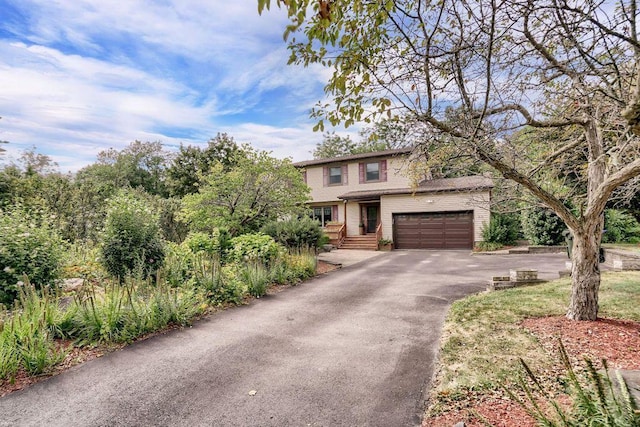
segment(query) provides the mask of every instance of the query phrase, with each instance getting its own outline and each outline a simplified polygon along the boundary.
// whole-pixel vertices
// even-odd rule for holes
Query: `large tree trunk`
[[[598,312],[598,294],[600,283],[599,254],[600,236],[596,233],[576,233],[574,236],[572,256],[572,287],[571,298],[568,311],[566,317],[572,320],[596,320]]]

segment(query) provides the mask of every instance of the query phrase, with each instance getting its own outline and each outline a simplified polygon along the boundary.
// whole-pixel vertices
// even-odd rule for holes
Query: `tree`
[[[317,143],[313,155],[314,159],[323,159],[346,156],[348,155],[355,154],[356,145],[349,136],[343,137],[332,132],[323,133],[323,142]]]
[[[183,207],[180,215],[194,230],[209,232],[218,227],[226,227],[233,236],[257,230],[268,221],[300,214],[305,210],[309,191],[299,171],[294,167],[289,159],[282,160],[271,157],[268,152],[255,150],[245,144],[241,153],[236,154],[234,158],[235,165],[227,169],[220,161],[212,165],[208,175],[204,176],[198,193],[186,195],[183,199]]]
[[[450,156],[468,156],[488,164],[504,178],[515,182],[553,210],[573,233],[572,294],[566,317],[576,320],[593,320],[597,317],[600,274],[598,259],[605,205],[616,188],[640,175],[640,76],[636,1],[508,0],[445,0],[433,3],[414,0],[364,1],[288,0],[276,4],[287,9],[291,22],[284,31],[291,51],[291,62],[304,65],[320,64],[334,68],[325,90],[333,98],[331,103],[319,104],[311,113],[319,120],[318,129],[323,129],[324,121],[348,126],[359,121],[370,121],[382,114],[409,115],[432,131],[434,144]],[[536,153],[514,140],[514,134],[525,128],[556,131],[564,136],[550,141]],[[585,191],[568,188],[561,176],[548,173],[566,158],[584,158],[579,167]],[[271,0],[258,0],[259,11],[270,6]],[[571,194],[571,203],[566,203],[566,195]]]
[[[314,159],[325,159],[363,153],[375,152],[410,145],[404,143],[403,135],[407,133],[407,128],[398,121],[384,120],[364,129],[360,133],[360,140],[357,142],[352,141],[349,136],[343,137],[338,135],[333,132],[327,132],[323,134],[323,141],[317,144],[313,154]]]
[[[98,154],[95,166],[92,172],[98,175],[105,181],[112,182],[115,188],[141,188],[150,194],[167,195],[165,179],[166,171],[170,158],[170,154],[163,150],[161,142],[143,142],[135,140],[127,147],[120,151],[111,148]]]
[[[210,139],[205,150],[195,146],[180,146],[179,152],[175,157],[171,165],[167,171],[169,185],[172,195],[181,197],[187,194],[197,193],[200,182],[200,178],[207,175],[214,164],[220,162],[226,170],[234,165],[237,157],[241,153],[241,149],[235,142],[233,138],[225,133],[218,133],[215,138]]]

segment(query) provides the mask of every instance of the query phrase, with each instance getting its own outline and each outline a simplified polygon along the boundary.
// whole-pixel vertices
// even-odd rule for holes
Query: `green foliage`
[[[260,233],[254,234],[246,234],[232,238],[230,248],[227,256],[230,262],[237,262],[258,261],[266,264],[273,260],[283,252],[283,248],[270,236]]]
[[[277,242],[288,248],[300,248],[307,247],[314,248],[320,246],[322,239],[323,233],[319,223],[311,218],[306,216],[299,218],[293,218],[281,221],[273,221],[262,227],[262,232],[272,237]]]
[[[100,181],[104,183],[112,183],[116,189],[126,188],[141,189],[150,194],[167,196],[167,192],[165,182],[166,168],[168,160],[168,153],[164,151],[161,142],[143,142],[135,140],[122,150],[118,151],[112,148],[99,153],[95,171],[98,175]]]
[[[502,243],[485,241],[479,241],[475,246],[475,250],[480,251],[484,251],[488,252],[497,250],[503,248],[504,246]]]
[[[109,200],[102,249],[102,262],[109,273],[123,280],[126,275],[137,271],[145,278],[156,271],[162,263],[164,258],[164,243],[160,236],[157,214],[153,213],[147,203],[135,197],[130,193],[124,191]]]
[[[209,232],[218,227],[226,227],[233,236],[258,230],[267,222],[288,216],[295,216],[304,212],[309,190],[300,173],[288,159],[282,160],[273,158],[267,152],[255,150],[245,145],[241,154],[237,155],[235,164],[229,168],[219,162],[211,166],[210,172],[204,180],[197,194],[189,194],[184,197],[180,218],[189,224],[192,230]]]
[[[640,243],[640,223],[631,215],[623,211],[611,209],[605,210],[605,231],[602,240],[603,243]]]
[[[19,370],[23,370],[30,375],[37,375],[47,371],[65,358],[66,352],[55,345],[53,338],[57,335],[62,337],[61,330],[69,323],[69,319],[73,314],[73,310],[63,310],[45,289],[41,294],[28,282],[20,287],[17,303],[12,313],[4,312],[0,313],[0,379],[13,379]]]
[[[534,207],[523,210],[521,217],[522,230],[525,238],[533,245],[557,245],[564,244],[564,239],[563,232],[567,229],[562,220],[552,211],[548,209],[540,207]]]
[[[233,138],[225,133],[218,133],[216,137],[211,139],[205,149],[195,146],[186,146],[181,145],[178,153],[174,158],[171,165],[167,171],[168,180],[171,194],[178,197],[182,197],[188,194],[193,194],[197,193],[204,179],[210,172],[213,165],[221,163],[225,171],[236,165],[237,157],[242,155],[241,149],[235,142]]]
[[[85,344],[101,342],[108,343],[117,343],[130,342],[142,335],[162,329],[171,324],[186,325],[197,315],[202,312],[201,298],[195,290],[171,288],[165,281],[159,281],[153,286],[146,282],[131,277],[123,284],[112,283],[99,292],[97,287],[90,288],[81,298],[76,298],[77,314],[74,319],[73,337]]]
[[[24,280],[25,275],[38,288],[55,284],[60,275],[63,257],[64,245],[60,237],[50,224],[49,219],[41,212],[30,212],[19,206],[0,211],[0,264],[2,268],[0,272],[0,303],[11,303],[17,295],[17,283]]]
[[[559,347],[560,359],[567,373],[567,380],[569,387],[569,394],[573,403],[573,410],[568,412],[550,395],[552,390],[548,390],[533,372],[525,361],[520,359],[524,374],[519,375],[518,384],[526,397],[526,401],[520,398],[506,386],[502,386],[506,393],[537,421],[539,425],[552,427],[559,426],[570,427],[593,426],[620,427],[636,426],[640,425],[640,412],[636,401],[630,393],[628,384],[624,380],[619,371],[616,371],[617,386],[610,377],[606,360],[601,360],[604,373],[600,373],[591,360],[585,357],[586,376],[582,378],[572,365],[561,341]],[[542,397],[546,408],[539,403],[538,395]]]
[[[246,287],[241,281],[237,274],[238,265],[222,265],[219,259],[203,254],[195,257],[194,270],[194,286],[204,291],[207,298],[210,302],[216,305],[233,304],[241,304],[246,291]]]
[[[240,265],[239,270],[239,276],[242,281],[247,287],[249,294],[258,298],[266,294],[267,287],[269,283],[269,274],[266,268],[261,263],[255,262],[251,262]]]
[[[497,243],[503,245],[510,245],[514,243],[518,237],[520,226],[518,218],[514,215],[493,213],[490,220],[489,226],[483,224],[482,235],[484,242],[491,243]]]
[[[231,246],[231,238],[229,232],[224,228],[216,228],[211,233],[197,232],[190,232],[183,243],[192,253],[197,254],[202,252],[211,256],[216,256],[220,259],[224,259],[228,250]]]

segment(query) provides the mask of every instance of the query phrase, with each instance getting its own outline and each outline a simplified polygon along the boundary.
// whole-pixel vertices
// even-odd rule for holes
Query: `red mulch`
[[[587,357],[595,361],[605,358],[611,368],[635,370],[640,369],[640,322],[602,318],[595,321],[571,321],[562,316],[525,319],[521,325],[535,335],[544,348],[551,354],[557,354],[558,338],[560,338],[570,358],[577,361]],[[496,427],[535,427],[536,423],[522,408],[512,401],[497,396],[479,397],[471,408],[450,411],[436,417],[423,419],[423,427],[451,427],[461,421],[465,421],[465,427],[481,427],[485,425],[473,414],[476,412],[482,415],[488,422]],[[562,403],[568,406],[570,401],[565,397]]]

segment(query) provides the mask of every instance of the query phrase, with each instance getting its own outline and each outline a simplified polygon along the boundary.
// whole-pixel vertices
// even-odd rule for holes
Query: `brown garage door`
[[[399,249],[471,249],[473,245],[473,212],[439,212],[437,213],[424,213],[394,214],[393,219],[395,247]]]

